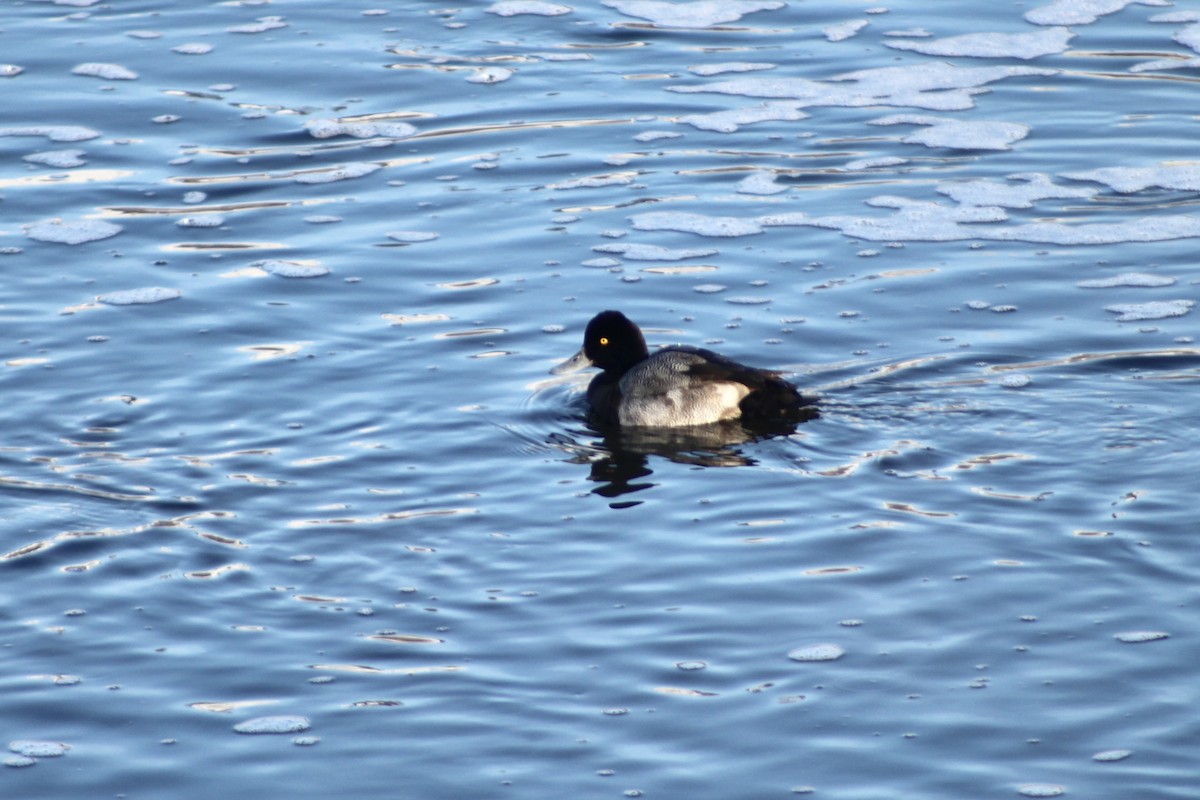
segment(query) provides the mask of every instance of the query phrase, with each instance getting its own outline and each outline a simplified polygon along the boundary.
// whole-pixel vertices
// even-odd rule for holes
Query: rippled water
[[[1198,436],[1196,104],[1200,13],[1162,0],[1029,3],[639,2],[350,7],[316,1],[167,4],[59,0],[7,4],[3,23],[0,237],[6,431],[0,443],[3,741],[9,743],[0,788],[4,797],[584,797],[1015,797],[1194,797],[1200,564],[1190,451]],[[821,397],[822,416],[790,431],[594,432],[584,423],[580,378],[546,374],[578,347],[586,319],[609,306],[629,313],[653,343],[703,344],[758,365],[784,368]]]

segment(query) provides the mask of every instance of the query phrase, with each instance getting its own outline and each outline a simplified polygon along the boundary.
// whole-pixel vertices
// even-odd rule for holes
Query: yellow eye
[[[599,340],[599,344],[602,345],[608,345],[609,343],[609,339],[605,337],[601,337]]]

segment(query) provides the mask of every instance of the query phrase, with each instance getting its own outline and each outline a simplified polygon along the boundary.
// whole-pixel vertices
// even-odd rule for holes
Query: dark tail
[[[753,391],[741,401],[740,406],[742,410],[743,418],[800,422],[819,416],[815,398],[805,396],[791,383],[777,376],[771,375],[763,378]]]

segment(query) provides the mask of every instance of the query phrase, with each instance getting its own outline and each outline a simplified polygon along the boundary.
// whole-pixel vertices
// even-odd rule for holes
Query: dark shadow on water
[[[599,428],[589,423],[587,428],[551,436],[551,442],[573,452],[569,462],[590,465],[589,479],[598,484],[591,493],[613,500],[611,508],[625,508],[640,504],[640,500],[617,500],[623,497],[652,488],[658,484],[647,479],[654,473],[649,464],[651,457],[659,457],[675,463],[703,467],[736,467],[753,466],[759,462],[745,452],[744,447],[763,440],[793,435],[799,425],[818,416],[817,408],[811,407],[797,420],[777,420],[753,424],[737,421],[676,428]],[[596,437],[585,443],[579,439]]]

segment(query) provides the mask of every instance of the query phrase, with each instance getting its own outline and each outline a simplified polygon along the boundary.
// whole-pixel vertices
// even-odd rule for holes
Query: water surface
[[[1198,426],[1195,113],[1200,15],[1167,2],[848,5],[828,2],[391,5],[356,9],[302,0],[169,6],[79,1],[9,3],[3,31],[0,239],[8,428],[0,443],[3,690],[6,796],[417,797],[836,797],[1193,796],[1199,561],[1190,457]],[[651,344],[703,344],[751,363],[785,369],[821,398],[822,417],[776,435],[648,433],[604,436],[586,426],[579,378],[547,373],[578,348],[587,319],[611,306],[643,325]]]

